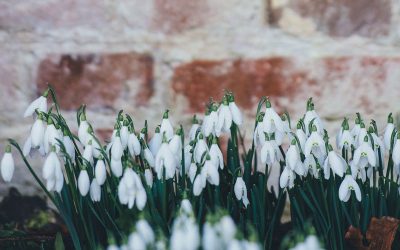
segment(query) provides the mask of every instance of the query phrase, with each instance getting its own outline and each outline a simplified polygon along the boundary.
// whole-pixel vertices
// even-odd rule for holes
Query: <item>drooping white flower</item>
[[[88,141],[90,142],[85,146],[84,151],[82,155],[83,159],[84,159],[90,163],[92,165],[94,160],[93,157],[93,150],[92,141]]]
[[[169,110],[166,110],[164,113],[160,128],[160,134],[163,135],[165,134],[168,142],[172,137],[174,133],[172,124],[171,123],[168,116]]]
[[[5,149],[5,153],[1,161],[1,167],[0,167],[2,179],[6,182],[10,182],[13,176],[14,170],[15,169],[14,160],[11,151],[11,146],[9,145],[7,145]]]
[[[48,90],[46,90],[43,95],[34,100],[27,108],[24,113],[24,117],[27,117],[33,115],[36,110],[46,113],[47,111],[47,100]]]
[[[296,135],[299,141],[301,149],[304,151],[305,149],[305,144],[307,140],[307,137],[305,133],[301,127],[301,124],[298,124],[297,127],[296,131]]]
[[[303,176],[307,174],[307,170],[304,165],[301,161],[300,154],[296,145],[296,141],[297,140],[293,139],[289,148],[286,155],[286,166],[288,166],[291,170],[296,172],[297,175]]]
[[[139,234],[140,233],[134,232],[130,234],[128,238],[128,246],[130,250],[146,250],[146,243]]]
[[[262,121],[263,117],[261,113],[257,119],[259,119],[256,127],[255,127],[253,139],[254,144],[256,147],[263,146],[266,140],[265,136],[265,132],[263,130],[263,125]]]
[[[128,121],[126,120],[124,120],[123,125],[121,128],[120,132],[121,144],[124,150],[125,149],[126,149],[128,145],[129,133],[128,125]]]
[[[307,158],[312,152],[316,158],[317,156],[318,162],[322,165],[326,155],[325,143],[321,135],[317,132],[316,127],[317,126],[314,126],[310,136],[306,141],[304,153]]]
[[[208,152],[208,147],[206,142],[202,134],[199,134],[199,137],[197,142],[194,148],[194,158],[196,163],[202,163],[202,161],[204,157]]]
[[[278,147],[272,137],[272,140],[266,135],[266,140],[264,144],[261,149],[260,158],[262,163],[270,166],[277,161],[281,159],[279,159],[278,151],[279,151]]]
[[[136,202],[136,207],[140,210],[142,210],[146,204],[147,198],[146,192],[141,182],[140,178],[131,168],[127,168],[124,173],[123,177],[122,177],[118,186],[118,195],[120,203],[124,205],[127,205],[130,210]]]
[[[102,147],[99,143],[97,139],[95,137],[91,128],[89,128],[90,133],[86,136],[87,141],[85,145],[87,146],[90,143],[92,146],[92,154],[94,158],[99,158],[101,155]]]
[[[154,168],[155,166],[155,161],[154,157],[152,153],[148,147],[146,147],[145,149],[144,147],[143,154],[146,161],[149,165],[150,167]]]
[[[86,169],[82,169],[84,170],[81,170],[78,178],[78,188],[82,196],[86,196],[89,191],[90,183],[89,177]]]
[[[171,151],[174,155],[178,163],[179,161],[180,163],[182,156],[182,146],[181,133],[180,128],[173,136],[169,142],[169,147]]]
[[[204,118],[202,128],[202,133],[207,137],[211,135],[217,135],[217,132],[219,135],[218,126],[218,119],[219,119],[217,111],[218,109],[216,105],[217,104],[212,104],[210,110],[207,110],[207,111]]]
[[[197,118],[195,114],[192,120],[192,125],[189,132],[189,140],[192,141],[196,138],[196,135],[199,130],[200,127],[199,122],[197,119]]]
[[[307,104],[307,110],[304,117],[304,122],[307,136],[308,135],[310,135],[313,131],[312,126],[314,126],[315,126],[316,130],[319,134],[322,134],[323,132],[323,126],[322,122],[320,118],[314,109],[314,104],[311,97],[308,101]]]
[[[168,179],[173,178],[175,174],[175,168],[177,165],[176,160],[172,152],[169,147],[168,143],[167,142],[163,142],[156,156],[155,163],[155,170],[157,174],[158,179],[162,179],[165,171],[165,178]]]
[[[144,176],[145,176],[146,184],[151,188],[153,184],[153,174],[151,170],[152,169],[145,169]]]
[[[262,131],[268,133],[273,133],[276,131],[284,132],[284,126],[281,118],[272,107],[270,102],[267,98],[266,103],[266,108],[265,113],[263,118],[263,122]]]
[[[339,188],[339,199],[342,201],[346,202],[349,200],[351,193],[351,191],[354,191],[357,199],[359,201],[361,201],[361,191],[357,183],[349,173],[348,175],[346,175]]]
[[[217,136],[219,132],[220,133],[229,132],[232,125],[232,115],[231,113],[228,105],[229,105],[225,99],[221,104],[218,109],[218,115],[217,132]]]
[[[170,241],[170,249],[185,250],[198,250],[200,243],[200,238],[199,229],[197,224],[194,218],[192,207],[190,203],[187,199],[181,201],[181,205],[178,216],[174,221],[172,227],[172,231]]]
[[[134,131],[132,131],[129,135],[127,145],[128,145],[128,149],[132,157],[140,155],[141,150],[141,146],[139,140],[136,135]]]
[[[391,144],[391,140],[393,132],[394,130],[395,132],[395,127],[393,121],[392,113],[390,113],[388,117],[388,123],[385,129],[384,134],[384,144],[386,149],[390,150]]]
[[[190,181],[193,183],[197,173],[197,167],[196,163],[192,162],[189,167],[188,172]]]
[[[218,169],[214,166],[209,157],[207,157],[205,162],[201,171],[201,174],[206,178],[204,179],[203,180],[204,183],[206,179],[211,185],[215,185],[218,186],[219,184],[220,179],[219,178],[219,174]],[[205,186],[205,184],[202,185]]]
[[[56,147],[56,151],[59,152],[60,146],[58,141],[61,141],[62,139],[62,135],[61,131],[56,128],[54,124],[52,119],[50,118],[48,121],[47,126],[44,133],[43,142],[44,149],[47,154],[50,150],[51,145],[57,146]]]
[[[159,149],[162,143],[162,134],[160,133],[160,129],[158,126],[155,130],[155,133],[149,142],[149,144],[148,145],[150,150],[153,155],[157,155]]]
[[[319,177],[319,169],[317,167],[317,163],[313,155],[311,154],[305,158],[304,163],[305,168],[307,168],[309,173],[313,175],[314,177],[314,178],[318,179]]]
[[[223,244],[223,243],[218,235],[217,229],[212,225],[208,222],[206,222],[203,227],[203,231],[202,246],[204,250],[215,250],[224,249]]]
[[[223,155],[216,141],[216,138],[214,138],[213,143],[211,146],[209,151],[210,159],[214,166],[218,167],[222,169],[224,168]]]
[[[350,165],[351,172],[353,179],[358,180],[356,179],[361,179],[363,183],[366,181],[366,170],[365,168],[361,168],[358,166],[354,164],[354,161],[350,161],[349,165]]]
[[[244,206],[247,208],[249,201],[247,197],[247,188],[245,182],[244,182],[242,177],[238,177],[235,183],[234,188],[234,192],[236,197],[239,201],[242,200]]]
[[[184,147],[184,164],[185,168],[184,170],[186,176],[189,170],[190,166],[190,165],[192,161],[192,144],[193,144],[192,142],[188,144]],[[183,171],[182,164],[179,164],[178,166],[180,175],[183,176]]]
[[[116,161],[121,160],[122,155],[124,150],[121,141],[121,139],[118,133],[117,133],[115,138],[114,139],[113,143],[112,141],[111,154],[111,158]]]
[[[31,144],[33,148],[42,147],[44,142],[45,125],[43,119],[44,119],[42,115],[40,113],[38,117],[32,127],[30,136],[31,140]]]
[[[106,179],[107,175],[105,163],[103,159],[101,158],[102,159],[98,159],[97,163],[96,161],[95,172],[95,177],[97,181],[97,182],[100,186],[103,185]]]
[[[295,174],[290,168],[286,166],[282,172],[281,176],[280,177],[279,183],[281,188],[285,188],[287,187],[290,189],[294,186]]]
[[[333,150],[331,145],[328,145],[328,149],[329,151],[328,156],[325,161],[323,167],[325,179],[329,179],[330,177],[330,170],[331,170],[337,175],[341,177],[343,177],[347,165],[344,159],[339,155],[335,152]]]
[[[94,178],[90,186],[90,196],[92,201],[95,202],[99,202],[101,199],[101,188],[96,179],[97,178]]]
[[[242,125],[243,121],[243,117],[241,112],[234,101],[233,95],[231,95],[228,97],[229,101],[229,107],[232,117],[233,122],[237,125],[239,126]]]
[[[112,172],[114,176],[119,177],[122,175],[122,169],[123,171],[121,159],[117,160],[116,160],[112,158],[110,163],[111,171]]]
[[[86,119],[86,117],[84,113],[82,113],[80,118],[80,122],[78,130],[78,136],[79,140],[83,145],[87,142],[87,138],[89,134],[88,131],[88,130],[90,126]]]
[[[69,136],[68,135],[64,135],[62,140],[67,153],[70,157],[73,163],[75,160],[75,148],[73,142]]]
[[[52,191],[54,190],[58,192],[61,192],[63,185],[64,181],[64,177],[61,169],[61,165],[59,160],[55,152],[55,148],[53,145],[51,151],[45,161],[42,171],[43,178],[46,180],[46,187],[48,191]]]
[[[354,164],[362,168],[366,167],[369,163],[372,167],[376,166],[376,156],[374,151],[371,146],[368,142],[368,136],[366,136],[363,141],[355,151],[354,154],[353,158]]]

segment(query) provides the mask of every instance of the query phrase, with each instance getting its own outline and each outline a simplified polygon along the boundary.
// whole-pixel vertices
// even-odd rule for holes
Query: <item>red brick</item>
[[[46,88],[48,83],[52,85],[55,90],[62,108],[68,110],[78,108],[83,102],[91,108],[113,107],[114,101],[126,91],[128,82],[134,82],[138,85],[135,100],[131,100],[133,105],[145,105],[153,93],[153,59],[147,55],[141,55],[133,53],[123,53],[121,54],[92,54],[70,55],[51,55],[44,59],[39,65],[36,82],[40,94]]]
[[[305,18],[312,18],[320,31],[333,36],[346,37],[355,34],[368,37],[374,37],[386,35],[389,33],[391,17],[391,4],[389,0],[340,0],[332,1],[310,0],[291,0],[286,8],[290,8]],[[278,22],[283,8],[273,9],[269,15],[271,21],[276,23]]]
[[[240,107],[249,110],[253,110],[261,96],[270,96],[278,110],[283,111],[283,107],[298,115],[305,111],[305,104],[308,97],[313,97],[319,110],[331,119],[338,117],[347,116],[356,112],[360,112],[370,115],[374,115],[379,119],[392,111],[397,112],[396,100],[400,99],[400,90],[399,86],[400,74],[396,69],[400,67],[400,58],[382,57],[333,57],[319,58],[273,57],[253,60],[194,61],[177,67],[172,80],[172,86],[176,93],[185,97],[189,104],[188,111],[197,111],[202,112],[209,97],[214,97],[217,101],[222,96],[224,89],[233,91]]]
[[[272,97],[285,95],[289,96],[293,94],[299,86],[297,83],[306,82],[313,85],[313,81],[308,78],[307,72],[301,71],[286,71],[293,67],[290,58],[274,57],[265,59],[249,60],[204,61],[196,61],[180,66],[175,69],[175,73],[173,79],[173,87],[176,92],[184,94],[187,98],[189,102],[191,110],[198,111],[203,111],[209,97],[214,97],[217,101],[222,97],[224,90],[234,91],[238,104],[244,107],[249,108],[253,107],[263,95]]]

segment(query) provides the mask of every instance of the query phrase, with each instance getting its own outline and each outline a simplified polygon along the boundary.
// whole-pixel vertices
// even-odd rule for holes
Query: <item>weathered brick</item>
[[[285,18],[289,19],[293,16],[298,15],[306,19],[310,18],[315,22],[315,27],[320,31],[333,36],[346,37],[355,34],[367,37],[374,37],[387,35],[390,29],[391,15],[391,4],[389,0],[354,0],[350,1],[346,0],[327,1],[313,0],[297,0],[287,1],[286,4],[280,4],[282,0],[269,0],[270,4],[270,9],[269,16],[270,22],[284,26],[286,22],[280,19]],[[292,25],[300,25],[299,23],[293,22],[288,22]],[[282,27],[285,29],[291,30],[291,27]]]
[[[273,97],[285,95],[289,97],[294,94],[299,86],[297,83],[306,82],[310,84],[314,83],[312,79],[308,79],[308,73],[302,70],[293,70],[292,62],[290,58],[276,57],[253,60],[202,61],[196,61],[176,67],[173,79],[173,88],[177,93],[181,93],[187,97],[191,110],[196,111],[203,110],[210,96],[218,100],[223,94],[224,90],[234,91],[238,104],[244,107],[251,108],[256,104],[261,96],[265,95]]]
[[[126,100],[135,105],[145,105],[153,93],[153,60],[150,56],[133,53],[122,53],[120,54],[99,54],[63,55],[51,55],[44,59],[39,65],[36,82],[40,94],[47,86],[47,84],[51,84],[59,97],[59,101],[63,109],[75,109],[83,103],[87,104],[91,108],[113,107],[114,102],[120,97],[124,98],[125,90],[135,84],[135,92],[135,96],[134,100]]]
[[[196,61],[178,66],[172,80],[172,87],[178,95],[183,95],[189,104],[189,111],[203,111],[208,97],[213,97],[219,100],[225,89],[233,91],[239,106],[253,112],[256,104],[261,96],[270,96],[276,107],[282,112],[285,108],[298,118],[305,110],[305,103],[308,97],[313,97],[320,113],[330,121],[352,115],[356,112],[360,112],[379,121],[384,121],[386,116],[390,112],[399,112],[396,102],[400,97],[400,90],[398,83],[400,73],[396,70],[400,65],[400,57],[340,57],[306,58],[287,57],[279,58],[275,57],[253,60]]]

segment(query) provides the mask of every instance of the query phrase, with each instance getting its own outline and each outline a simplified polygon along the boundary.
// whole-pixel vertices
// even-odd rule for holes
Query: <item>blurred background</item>
[[[353,119],[355,112],[361,112],[366,120],[374,118],[382,132],[388,112],[398,113],[400,106],[400,0],[270,0],[145,0],[97,1],[59,0],[0,0],[0,152],[3,153],[6,139],[11,137],[23,144],[33,121],[29,118],[22,119],[24,110],[50,84],[55,88],[62,108],[72,127],[76,129],[75,111],[84,102],[88,107],[88,118],[102,139],[109,138],[116,114],[121,109],[133,115],[137,128],[142,127],[146,118],[152,130],[160,122],[163,111],[167,108],[171,109],[171,118],[175,125],[182,123],[188,128],[192,112],[203,114],[205,105],[211,96],[218,101],[225,89],[235,92],[236,101],[246,115],[245,131],[251,132],[256,105],[261,96],[269,96],[279,113],[287,109],[296,120],[305,112],[306,99],[313,96],[317,111],[322,117],[329,132],[336,132],[344,115]],[[18,164],[11,184],[0,181],[0,196],[4,196],[10,186],[14,186],[26,194],[34,194],[39,190],[14,149],[14,155]],[[35,167],[39,172],[43,161],[37,156]]]

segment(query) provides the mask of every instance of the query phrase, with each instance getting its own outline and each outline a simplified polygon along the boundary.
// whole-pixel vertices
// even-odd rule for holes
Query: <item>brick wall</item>
[[[343,116],[351,116],[358,110],[368,118],[374,117],[382,127],[388,112],[398,112],[400,93],[400,2],[396,0],[336,0],[332,1],[310,0],[200,0],[196,1],[176,0],[139,0],[103,1],[52,0],[30,1],[1,1],[0,7],[0,144],[8,137],[17,138],[22,144],[29,130],[31,119],[22,119],[24,108],[50,83],[56,88],[65,114],[72,122],[75,117],[74,111],[82,102],[88,105],[89,117],[103,137],[107,137],[117,110],[123,109],[133,115],[138,122],[148,119],[153,126],[158,123],[165,108],[173,109],[172,118],[175,123],[189,124],[189,112],[201,112],[209,97],[220,98],[224,89],[233,90],[247,117],[246,127],[250,129],[255,105],[261,96],[268,95],[279,110],[288,109],[297,119],[304,110],[306,98],[313,95],[318,111],[326,121],[331,133]],[[31,175],[19,163],[13,184],[7,185],[0,181],[0,196],[11,185],[19,187],[26,186],[24,191],[34,194],[38,190],[32,183]]]

